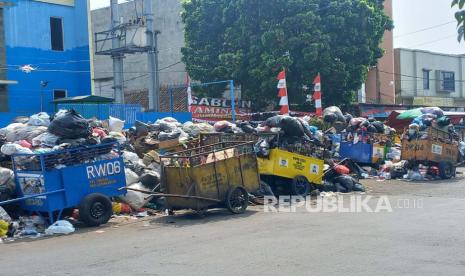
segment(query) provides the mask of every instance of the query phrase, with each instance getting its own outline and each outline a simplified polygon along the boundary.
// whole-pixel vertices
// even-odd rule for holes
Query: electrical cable
[[[444,23],[440,24],[425,28],[415,31],[408,33],[403,34],[395,36],[394,37],[394,38],[398,38],[407,36],[430,30],[444,26],[454,23],[456,23],[456,21],[451,21]]]

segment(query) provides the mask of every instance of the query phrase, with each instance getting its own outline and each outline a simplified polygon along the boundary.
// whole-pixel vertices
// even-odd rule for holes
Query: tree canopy
[[[458,32],[458,40],[459,42],[465,38],[464,36],[465,34],[465,10],[463,9],[465,5],[465,0],[453,0],[451,6],[452,7],[453,7],[457,6],[459,10],[455,13],[455,17],[457,21],[458,25],[457,24]]]
[[[182,18],[185,25],[185,46],[182,50],[183,58],[188,72],[193,79],[204,82],[227,79],[234,79],[236,83],[241,85],[243,97],[252,100],[255,110],[277,103],[276,76],[284,67],[287,72],[288,92],[291,104],[301,104],[305,102],[305,86],[310,87],[311,94],[313,78],[320,72],[322,77],[323,103],[339,105],[350,103],[355,91],[359,89],[366,78],[369,67],[377,64],[377,60],[384,54],[380,46],[385,30],[392,29],[392,22],[383,10],[383,0],[189,0],[184,0]]]

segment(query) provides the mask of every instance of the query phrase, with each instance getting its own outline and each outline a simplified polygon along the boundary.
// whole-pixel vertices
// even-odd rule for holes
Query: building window
[[[51,46],[52,50],[57,51],[64,51],[64,44],[63,23],[63,18],[51,17],[50,20],[51,40]]]
[[[53,93],[54,100],[65,98],[67,97],[67,91],[65,90],[54,90]]]
[[[443,91],[450,92],[454,92],[455,90],[455,74],[454,72],[444,71],[440,71],[440,90]]]
[[[423,89],[425,90],[429,90],[430,88],[430,70],[424,69],[423,70]]]

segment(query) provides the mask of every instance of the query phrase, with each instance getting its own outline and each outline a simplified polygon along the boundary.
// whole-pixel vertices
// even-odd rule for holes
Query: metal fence
[[[98,119],[103,120],[107,119],[111,116],[125,121],[126,128],[127,127],[133,126],[137,118],[138,113],[142,112],[142,107],[139,105],[117,104],[58,104],[58,109],[73,109],[82,115],[83,117],[88,118],[96,117]]]

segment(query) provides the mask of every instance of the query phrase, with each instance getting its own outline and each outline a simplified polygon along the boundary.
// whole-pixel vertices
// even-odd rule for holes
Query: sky
[[[465,42],[459,43],[457,41],[456,24],[454,20],[454,16],[455,10],[450,7],[451,0],[393,0],[394,24],[395,24],[394,35],[394,47],[412,48],[452,54],[465,54]],[[110,5],[110,0],[91,0],[91,8],[94,9]],[[175,0],[164,0],[167,1],[177,1]],[[119,1],[124,3],[124,0]]]

